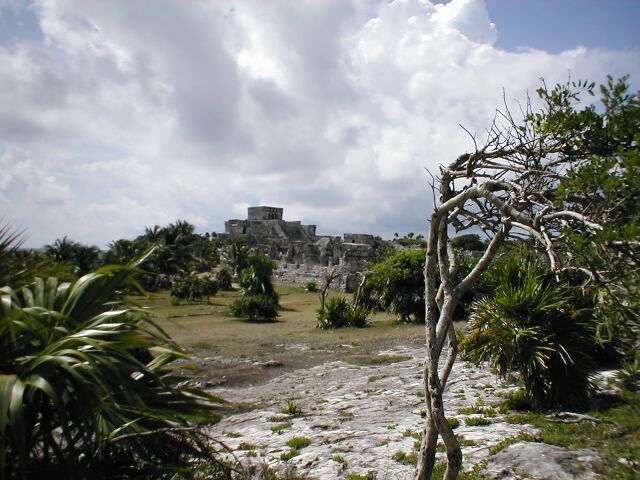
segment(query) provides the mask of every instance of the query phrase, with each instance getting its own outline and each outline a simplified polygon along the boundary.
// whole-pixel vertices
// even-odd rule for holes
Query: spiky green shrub
[[[581,299],[573,294],[566,285],[556,282],[548,267],[536,255],[512,256],[499,262],[487,275],[487,281],[493,288],[493,293],[474,303],[469,332],[462,345],[466,357],[477,363],[487,361],[503,378],[513,371],[521,372],[531,405],[536,409],[559,408],[579,409],[584,407],[592,387],[590,374],[593,364],[590,355],[595,346],[594,333],[590,320],[590,310],[580,308]]]
[[[251,321],[268,322],[274,321],[278,315],[278,305],[271,296],[261,295],[246,295],[230,304],[229,308],[231,313],[234,317],[243,318]]]
[[[197,425],[214,421],[218,418],[215,398],[181,385],[188,378],[179,373],[175,361],[186,358],[185,353],[141,310],[123,305],[116,300],[128,281],[135,283],[133,266],[109,266],[84,276],[73,283],[60,283],[54,277],[47,280],[36,278],[32,286],[16,291],[7,286],[0,289],[0,478],[169,478],[199,459],[210,458],[211,453],[204,435]]]
[[[326,303],[324,309],[318,312],[318,319],[317,328],[326,329],[348,327],[356,327],[361,328],[367,326],[367,319],[370,313],[366,308],[354,306],[346,299],[339,297],[332,297]]]

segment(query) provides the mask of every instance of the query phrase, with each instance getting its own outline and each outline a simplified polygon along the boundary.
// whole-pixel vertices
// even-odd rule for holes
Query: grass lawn
[[[143,307],[148,307],[156,320],[178,343],[200,358],[223,357],[230,359],[251,359],[257,361],[275,360],[283,363],[285,368],[308,367],[321,362],[338,358],[360,364],[381,362],[376,352],[400,344],[422,345],[424,341],[424,326],[397,324],[394,316],[384,313],[376,313],[371,316],[371,326],[364,328],[346,328],[334,330],[320,330],[315,327],[319,301],[317,293],[305,291],[300,285],[276,283],[275,287],[280,297],[281,310],[276,321],[271,323],[250,322],[232,317],[228,310],[228,305],[241,295],[238,291],[220,292],[207,303],[172,305],[171,298],[168,292],[149,293],[148,297],[131,297],[129,301]],[[221,369],[218,364],[210,373],[215,377],[223,374],[227,382],[236,383],[248,382],[256,380],[249,372],[247,365],[238,365]],[[330,296],[346,295],[338,292],[331,292]],[[269,379],[263,372],[260,379]]]

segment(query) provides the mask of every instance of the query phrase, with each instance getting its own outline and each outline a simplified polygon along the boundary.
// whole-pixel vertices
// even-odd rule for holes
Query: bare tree
[[[322,283],[319,292],[320,307],[320,311],[324,311],[325,305],[325,301],[330,287],[332,282],[338,278],[339,278],[342,273],[342,268],[339,266],[333,266],[328,268],[322,280]]]
[[[439,194],[437,205],[431,215],[425,264],[426,352],[423,372],[425,395],[428,411],[415,479],[420,480],[431,478],[434,465],[437,440],[440,435],[446,447],[447,467],[444,479],[456,479],[462,466],[462,453],[458,442],[446,419],[443,395],[457,355],[457,344],[453,324],[453,313],[462,296],[470,290],[495,257],[501,244],[508,238],[532,238],[545,254],[553,270],[559,272],[564,268],[573,268],[563,245],[567,240],[566,229],[578,228],[588,235],[603,228],[600,224],[582,213],[577,205],[557,201],[556,190],[569,169],[584,159],[573,150],[567,155],[573,140],[560,135],[542,133],[533,120],[519,126],[506,107],[504,112],[498,113],[490,129],[484,146],[478,147],[475,137],[471,135],[475,145],[474,152],[461,155],[448,167],[441,167],[438,176],[433,178],[432,188],[435,196]],[[454,283],[457,262],[449,237],[450,230],[463,231],[470,228],[481,229],[487,236],[488,244],[480,259],[468,275]],[[535,118],[528,102],[523,115],[528,119]],[[436,268],[439,272],[441,283],[436,285]],[[446,351],[443,361],[440,356]]]

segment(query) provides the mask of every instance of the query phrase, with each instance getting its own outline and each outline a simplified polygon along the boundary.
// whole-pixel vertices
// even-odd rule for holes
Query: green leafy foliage
[[[640,210],[637,205],[640,192],[640,99],[637,93],[629,92],[628,76],[616,80],[609,76],[607,82],[599,87],[602,107],[591,104],[583,107],[581,103],[584,95],[595,95],[595,84],[586,82],[572,82],[549,89],[545,85],[537,91],[548,107],[548,112],[530,118],[537,132],[567,145],[561,155],[571,160],[572,166],[558,186],[556,203],[560,206],[577,211],[599,223],[603,228],[595,232],[580,228],[566,229],[567,251],[571,252],[572,263],[577,272],[590,272],[590,287],[600,303],[595,313],[598,322],[598,336],[601,341],[609,343],[621,356],[640,347],[640,250],[638,240],[640,236]]]
[[[212,453],[206,443],[206,436],[194,426],[214,421],[219,417],[215,398],[192,389],[178,386],[187,378],[179,373],[175,361],[187,357],[149,318],[145,312],[117,304],[118,293],[129,282],[134,282],[135,265],[105,267],[72,283],[61,283],[55,278],[44,279],[36,278],[32,286],[17,291],[7,287],[1,288],[0,337],[0,478],[114,478],[133,477],[168,478],[197,459],[211,459]]]
[[[518,371],[522,374],[531,405],[536,409],[559,408],[579,409],[584,407],[592,387],[590,374],[593,363],[590,355],[596,346],[588,308],[580,309],[581,298],[572,295],[566,285],[556,282],[548,267],[535,255],[504,257],[487,272],[488,284],[493,287],[493,293],[475,303],[469,327],[469,332],[461,346],[467,358],[477,363],[487,361],[503,378],[513,371]]]
[[[200,301],[204,298],[210,299],[208,298],[216,295],[218,291],[218,285],[215,279],[209,276],[190,275],[178,279],[173,285],[171,289],[171,295],[179,299],[193,302]]]
[[[218,271],[216,275],[216,281],[220,290],[232,290],[232,274],[230,270],[225,267],[221,267]]]
[[[425,287],[423,270],[426,250],[422,249],[396,251],[389,254],[386,258],[372,266],[373,275],[367,282],[362,291],[362,304],[371,309],[377,305],[381,308],[397,315],[400,322],[423,321],[425,309],[424,298],[424,291]]]
[[[124,239],[117,240],[109,244],[109,248],[104,257],[104,263],[126,263],[151,247],[155,247],[154,251],[145,264],[145,271],[151,275],[141,276],[140,281],[146,289],[154,291],[163,288],[170,288],[173,277],[189,275],[193,272],[203,272],[210,271],[219,261],[217,238],[208,234],[202,235],[195,233],[195,226],[183,220],[178,220],[164,227],[157,226],[151,227],[145,227],[144,233],[132,240]]]
[[[74,272],[78,275],[83,275],[96,268],[100,262],[100,251],[98,247],[94,246],[88,246],[74,241],[65,236],[61,239],[56,240],[52,245],[45,246],[45,253],[56,262],[66,263],[74,266]]]
[[[451,245],[455,248],[470,251],[484,251],[485,245],[480,239],[479,235],[475,234],[466,234],[464,235],[460,235],[451,239]]]
[[[223,254],[223,259],[225,263],[231,270],[235,278],[239,279],[242,271],[249,265],[249,257],[251,254],[251,249],[245,241],[241,239],[234,239],[229,242]]]
[[[271,258],[266,255],[254,255],[247,258],[248,266],[242,272],[240,279],[240,284],[243,295],[258,295],[272,298],[276,306],[278,302],[278,297],[273,286],[272,279],[273,272],[276,268],[276,264]]]
[[[324,329],[329,329],[347,327],[355,327],[362,328],[368,325],[367,320],[369,312],[366,308],[355,306],[345,299],[340,297],[331,297],[325,304],[325,308],[319,311],[318,318],[317,328]]]
[[[318,286],[316,282],[314,281],[307,281],[309,282],[305,282],[305,283],[303,286],[304,289],[309,292],[317,292],[318,290]]]
[[[230,304],[230,312],[234,317],[243,318],[251,321],[266,322],[271,322],[275,320],[278,315],[278,305],[271,296],[261,295],[244,295],[244,296]]]

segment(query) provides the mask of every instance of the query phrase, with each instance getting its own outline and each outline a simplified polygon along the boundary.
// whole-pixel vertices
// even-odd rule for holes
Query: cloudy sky
[[[640,77],[640,2],[633,0],[455,0],[442,4],[416,0],[256,0],[24,1],[0,0],[0,217],[28,233],[28,246],[42,246],[66,235],[75,240],[101,246],[117,238],[132,238],[148,226],[185,219],[195,224],[198,231],[223,231],[225,218],[244,218],[249,205],[284,206],[286,219],[318,224],[318,233],[368,232],[390,237],[395,232],[424,232],[431,206],[425,169],[446,163],[473,146],[459,124],[481,135],[502,100],[503,88],[509,100],[522,99],[537,87],[542,76],[550,84],[570,78],[602,81],[608,73],[617,76],[629,73],[637,90]]]

